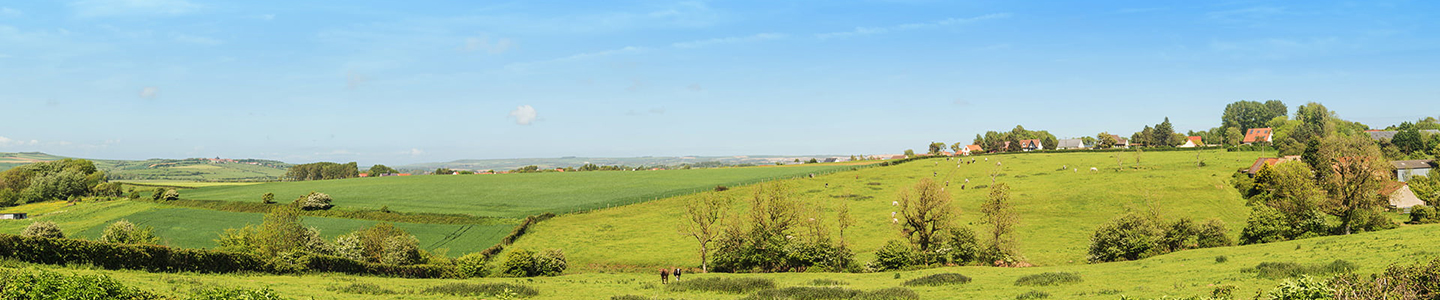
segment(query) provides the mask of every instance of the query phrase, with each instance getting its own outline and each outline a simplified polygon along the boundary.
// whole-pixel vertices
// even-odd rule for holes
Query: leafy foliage
[[[268,288],[255,289],[229,288],[219,287],[201,290],[189,298],[191,300],[230,300],[234,299],[255,300],[280,300],[285,299],[272,289]]]
[[[935,286],[952,285],[969,283],[972,279],[961,274],[953,273],[942,273],[940,274],[934,274],[906,281],[901,285],[908,286]]]
[[[557,249],[553,249],[538,253],[528,250],[522,249],[518,249],[511,252],[501,266],[501,273],[505,275],[517,277],[554,276],[562,274],[568,266],[563,253]]]
[[[1046,272],[1037,274],[1027,275],[1016,280],[1014,284],[1018,286],[1050,286],[1077,283],[1084,281],[1077,273],[1065,272]]]
[[[318,162],[316,163],[303,164],[291,166],[284,176],[287,179],[296,181],[319,180],[341,179],[358,177],[359,172],[356,162],[341,164],[330,162]]]
[[[768,289],[774,289],[776,285],[773,280],[762,278],[737,278],[715,277],[706,277],[674,282],[666,286],[666,289],[672,291],[701,291],[725,293],[738,294]]]
[[[103,242],[127,244],[148,244],[155,245],[160,242],[160,238],[153,235],[153,228],[149,226],[139,227],[128,221],[124,220],[120,220],[107,226],[99,240]]]
[[[81,275],[67,275],[41,270],[0,270],[0,298],[7,299],[162,299],[157,295],[125,285],[107,276]]]
[[[36,221],[27,226],[21,233],[22,236],[62,239],[66,237],[56,223],[48,221]]]

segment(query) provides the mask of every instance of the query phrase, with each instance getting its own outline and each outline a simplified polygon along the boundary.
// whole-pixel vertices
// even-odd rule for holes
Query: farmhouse
[[[1112,134],[1111,136],[1115,143],[1113,147],[1118,148],[1129,148],[1131,145],[1128,139],[1120,136]]]
[[[1078,149],[1087,148],[1082,139],[1060,139],[1057,145],[1057,149]]]
[[[1407,182],[1412,176],[1430,176],[1430,171],[1434,168],[1435,160],[1403,160],[1399,161],[1393,161],[1392,164],[1395,168],[1394,178],[1400,182]]]
[[[27,217],[26,213],[2,213],[4,214],[0,214],[0,219],[26,219]]]
[[[1364,131],[1374,140],[1383,140],[1381,139],[1389,140],[1393,138],[1397,131],[1373,130],[1368,130]]]
[[[1397,208],[1407,208],[1419,205],[1425,205],[1425,202],[1417,197],[1407,184],[1403,182],[1388,182],[1380,191],[1381,194],[1387,196],[1390,206]]]
[[[1247,130],[1247,132],[1242,142],[1244,144],[1252,144],[1256,142],[1272,142],[1273,132],[1271,128],[1252,128]]]
[[[1286,156],[1279,158],[1258,158],[1252,166],[1245,171],[1252,176],[1256,175],[1260,170],[1267,166],[1273,166],[1282,163],[1301,160],[1301,156],[1296,155]]]
[[[968,145],[961,149],[961,154],[966,156],[971,155],[972,151],[974,153],[983,153],[983,149],[978,145]]]
[[[1042,150],[1044,149],[1039,139],[1028,139],[1026,140],[1021,140],[1020,143],[1022,151]]]
[[[1191,136],[1187,138],[1186,143],[1179,146],[1177,146],[1183,148],[1198,147],[1205,146],[1204,141],[1203,143],[1202,137],[1198,136]]]

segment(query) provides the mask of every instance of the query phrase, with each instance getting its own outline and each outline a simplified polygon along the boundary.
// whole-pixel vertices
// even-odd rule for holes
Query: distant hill
[[[469,159],[446,162],[422,163],[399,166],[394,168],[404,170],[433,170],[439,168],[447,168],[459,170],[511,170],[532,165],[547,168],[579,167],[588,163],[602,166],[611,165],[622,165],[635,167],[646,166],[677,166],[685,164],[709,166],[764,165],[774,164],[776,162],[792,162],[797,159],[801,161],[806,161],[813,158],[821,160],[832,157],[843,157],[848,159],[850,155],[807,155],[791,156],[769,155],[754,155],[750,156],[720,156],[642,157],[618,158],[588,157],[534,158],[499,159]]]
[[[190,158],[184,159],[157,159],[142,160],[116,160],[90,159],[113,180],[172,180],[195,181],[263,181],[278,180],[291,165],[280,161],[257,159]],[[37,152],[21,152],[19,153],[0,153],[0,171],[35,162],[50,161],[70,158]]]

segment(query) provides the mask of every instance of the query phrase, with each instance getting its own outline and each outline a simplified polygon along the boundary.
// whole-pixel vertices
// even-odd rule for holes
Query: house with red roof
[[[961,149],[961,154],[967,156],[972,154],[970,153],[983,153],[983,149],[978,145],[968,145]]]
[[[1188,136],[1186,143],[1179,146],[1177,146],[1183,148],[1198,147],[1205,146],[1204,141],[1203,143],[1202,137],[1198,136]]]
[[[1242,142],[1244,144],[1251,144],[1257,142],[1272,142],[1273,134],[1272,128],[1252,128],[1248,129]]]
[[[1264,167],[1277,165],[1282,163],[1301,160],[1301,156],[1295,155],[1287,156],[1279,158],[1265,158],[1267,157],[1258,158],[1255,163],[1253,163],[1251,167],[1246,170],[1247,173],[1253,176],[1257,174]]]
[[[1028,139],[1026,140],[1021,140],[1020,143],[1022,151],[1042,150],[1044,149],[1039,139]]]

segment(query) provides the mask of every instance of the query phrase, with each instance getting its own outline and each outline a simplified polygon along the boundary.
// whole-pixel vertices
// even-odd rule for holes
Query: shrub
[[[1355,299],[1416,299],[1418,295],[1440,295],[1440,257],[1425,263],[1407,266],[1403,265],[1392,265],[1383,273],[1365,278],[1350,274],[1340,276],[1332,279],[1332,286],[1338,295],[1345,295]]]
[[[910,289],[901,287],[893,287],[862,293],[857,295],[852,299],[857,300],[916,300],[920,299],[919,295]]]
[[[977,237],[974,231],[968,227],[958,226],[949,230],[944,244],[946,248],[942,249],[946,255],[949,263],[961,264],[978,261],[980,252],[980,245]]]
[[[749,300],[762,300],[805,299],[849,299],[853,298],[861,292],[857,290],[835,287],[788,287],[777,289],[766,289],[740,299]]]
[[[1302,276],[1298,279],[1288,279],[1276,288],[1265,293],[1265,299],[1272,299],[1285,300],[1294,299],[1298,300],[1303,299],[1332,299],[1334,295],[1332,290],[1325,281],[1312,278],[1308,276]]]
[[[533,251],[522,249],[518,249],[511,252],[507,257],[506,261],[502,265],[501,273],[510,276],[519,277],[552,276],[560,275],[567,268],[567,264],[563,254],[559,249],[552,249],[542,253],[536,253]]]
[[[344,286],[327,288],[327,290],[344,293],[357,294],[382,295],[396,294],[396,292],[392,290],[386,289],[377,284],[369,283],[354,283]]]
[[[699,278],[675,282],[666,286],[669,291],[702,291],[738,294],[768,289],[774,289],[776,285],[771,279],[757,278],[730,278],[711,277],[707,278]]]
[[[1149,256],[1157,252],[1156,248],[1160,246],[1160,238],[1164,236],[1164,231],[1157,227],[1151,219],[1137,214],[1127,214],[1111,221],[1098,228],[1092,236],[1088,252],[1090,262],[1103,262],[1127,260],[1134,260]]]
[[[7,299],[161,299],[158,296],[138,289],[126,286],[115,280],[103,275],[67,275],[41,270],[16,270],[12,271],[0,271],[0,298]]]
[[[188,299],[195,300],[229,300],[233,299],[256,300],[280,300],[285,299],[273,290],[268,288],[256,289],[226,288],[219,287],[202,290]]]
[[[178,200],[180,196],[179,192],[175,189],[168,189],[162,195],[160,200],[170,201],[177,200]]]
[[[36,221],[27,226],[21,233],[22,236],[62,239],[66,237],[65,236],[56,223],[48,221]]]
[[[457,296],[485,296],[518,298],[538,296],[539,291],[532,287],[524,285],[508,283],[483,283],[479,284],[465,283],[451,283],[425,289],[422,293],[433,294],[443,294]]]
[[[1046,292],[1036,290],[1032,290],[1025,293],[1021,294],[1016,297],[1017,300],[1038,299],[1042,299],[1049,298],[1050,294]]]
[[[826,279],[820,278],[822,279],[816,279],[812,280],[809,284],[813,286],[830,286],[849,285],[849,283],[845,281],[830,279]]]
[[[441,278],[454,277],[457,273],[455,266],[431,265],[398,265],[371,263],[347,259],[340,257],[324,255],[307,255],[301,259],[300,264],[307,270],[317,272],[334,272],[350,274],[363,274],[409,278]]]
[[[276,203],[274,200],[275,195],[272,193],[268,193],[263,194],[261,198],[263,204],[272,204]]]
[[[488,257],[480,253],[471,253],[460,257],[456,260],[457,276],[462,278],[475,277],[481,277],[488,276],[488,269],[487,269]]]
[[[876,251],[876,258],[872,267],[877,270],[895,270],[907,268],[915,264],[917,254],[915,249],[908,243],[898,240],[890,240],[881,248]]]
[[[1050,286],[1082,282],[1083,280],[1077,273],[1065,272],[1046,272],[1024,276],[1016,280],[1015,285],[1020,286]]]
[[[389,237],[385,241],[381,263],[399,265],[406,265],[419,263],[421,259],[420,250],[418,247],[418,239],[410,235],[402,235]]]
[[[1246,227],[1242,229],[1239,241],[1242,245],[1274,242],[1287,240],[1290,235],[1290,228],[1287,224],[1284,216],[1276,210],[1265,205],[1257,205],[1252,207],[1251,213],[1247,221]]]
[[[1216,219],[1211,219],[1202,226],[1197,234],[1196,240],[1199,248],[1205,248],[1231,246],[1234,244],[1234,240],[1228,236],[1228,230],[1223,221]]]
[[[1357,268],[1354,264],[1344,260],[1335,260],[1330,263],[1321,265],[1304,265],[1292,262],[1263,262],[1252,268],[1243,269],[1242,272],[1247,273],[1255,273],[1258,277],[1270,279],[1290,278],[1308,275],[1319,275],[1345,273],[1352,271]]]
[[[308,195],[298,198],[295,202],[298,207],[304,210],[328,210],[334,206],[331,204],[332,198],[327,194],[312,191]]]
[[[1220,255],[1215,257],[1215,262],[1218,263],[1223,263],[1228,262],[1228,257],[1224,255]]]
[[[942,273],[940,274],[934,274],[910,280],[903,283],[902,286],[934,286],[951,285],[964,284],[970,282],[972,278],[956,273]]]
[[[837,272],[843,272],[851,269],[854,265],[854,254],[849,249],[825,242],[818,242],[809,241],[805,242],[794,242],[786,244],[784,251],[786,255],[786,265],[802,270],[812,267],[817,267],[824,271]]]
[[[153,228],[149,226],[137,227],[132,223],[125,220],[120,220],[107,226],[99,240],[103,242],[126,244],[148,244],[155,245],[160,242],[160,238],[153,235]]]

